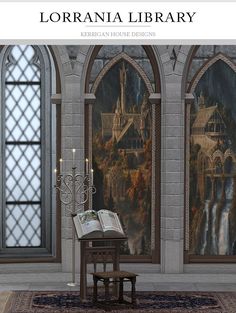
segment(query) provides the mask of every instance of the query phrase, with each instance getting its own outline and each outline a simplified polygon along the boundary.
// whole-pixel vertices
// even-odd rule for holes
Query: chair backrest
[[[102,263],[103,265],[103,269],[104,273],[106,271],[107,263],[113,263],[113,270],[116,262],[116,250],[114,246],[98,246],[96,247],[91,247],[87,248],[86,254],[86,258],[87,264],[92,263],[94,266],[94,272],[98,271],[97,270],[97,265],[98,263]]]

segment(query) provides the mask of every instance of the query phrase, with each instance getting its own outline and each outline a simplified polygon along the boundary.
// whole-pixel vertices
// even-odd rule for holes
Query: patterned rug
[[[80,313],[84,312],[91,313],[95,312],[100,313],[108,311],[114,313],[120,312],[125,313],[139,312],[142,313],[146,312],[171,313],[196,313],[236,313],[236,292],[162,292],[137,292],[137,303],[134,307],[130,304],[120,304],[113,301],[108,304],[99,304],[95,305],[91,302],[93,297],[89,296],[87,301],[83,303],[80,301],[79,292],[45,291],[16,291],[11,294],[4,313]]]
[[[12,294],[12,292],[10,291],[3,291],[1,292],[0,293],[0,313],[4,312],[7,308],[7,303],[9,303],[9,301],[8,301],[10,297]]]

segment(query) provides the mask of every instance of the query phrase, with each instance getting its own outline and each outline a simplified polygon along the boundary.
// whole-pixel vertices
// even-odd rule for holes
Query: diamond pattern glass
[[[7,205],[6,210],[6,245],[9,247],[21,247],[40,246],[41,242],[41,211],[39,205]]]
[[[35,49],[32,46],[22,45],[12,47],[6,61],[5,94],[5,181],[6,184],[5,195],[6,204],[5,215],[6,220],[5,229],[6,247],[37,247],[41,245],[41,149],[41,93],[40,70],[40,63]]]
[[[41,165],[40,160],[41,156],[40,154],[41,150],[39,145],[7,145],[6,148],[6,197],[7,201],[40,201],[41,197],[41,191],[40,187],[41,181]]]
[[[6,73],[6,82],[14,82],[19,81],[17,82],[27,81],[40,82],[40,70],[38,58],[33,47],[31,46],[24,45],[20,45],[18,46],[14,46],[11,51],[9,55],[9,62],[8,69]]]
[[[29,86],[25,85],[6,85],[6,106],[5,113],[6,119],[5,123],[6,131],[6,141],[40,141],[40,85],[33,85]]]

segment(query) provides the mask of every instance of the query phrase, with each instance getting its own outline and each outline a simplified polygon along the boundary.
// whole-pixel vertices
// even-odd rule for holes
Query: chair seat
[[[136,278],[137,274],[131,272],[123,271],[109,271],[107,272],[97,272],[91,273],[93,276],[94,283],[93,294],[93,302],[96,303],[97,301],[97,285],[98,281],[102,281],[104,283],[105,287],[105,302],[109,302],[109,284],[112,283],[119,283],[119,296],[118,300],[121,304],[123,301],[123,283],[129,281],[131,284],[131,298],[132,304],[135,304],[136,302],[135,288]]]
[[[137,274],[131,272],[123,271],[110,271],[106,272],[96,272],[91,274],[94,276],[95,276],[100,279],[106,279],[111,278],[116,279],[120,278],[127,279],[133,278],[137,276]]]

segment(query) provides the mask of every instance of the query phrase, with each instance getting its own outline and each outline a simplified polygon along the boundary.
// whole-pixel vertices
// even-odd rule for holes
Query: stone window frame
[[[227,64],[236,74],[236,64],[232,61],[230,57],[221,52],[219,52],[208,59],[200,68],[195,74],[190,83],[187,89],[187,92],[185,96],[185,126],[186,124],[185,131],[185,169],[185,208],[184,217],[185,223],[184,246],[184,260],[186,264],[189,263],[232,263],[236,262],[236,256],[228,255],[230,256],[216,255],[188,255],[189,245],[189,180],[190,174],[189,163],[188,161],[190,157],[190,112],[191,106],[194,102],[194,91],[198,83],[207,70],[218,61],[220,60]],[[198,50],[199,46],[194,48],[189,64],[188,73],[191,66],[194,56]]]
[[[41,150],[42,152],[41,169],[43,174],[41,180],[42,191],[41,204],[41,208],[43,208],[42,243],[42,247],[18,247],[10,248],[4,247],[3,241],[0,242],[0,263],[5,263],[14,262],[18,263],[25,262],[25,257],[30,262],[55,262],[55,260],[59,260],[59,253],[60,247],[56,246],[58,236],[53,233],[58,233],[58,226],[56,226],[56,218],[57,214],[56,210],[59,212],[56,208],[56,199],[52,189],[52,170],[55,160],[52,160],[52,149],[57,150],[58,153],[58,139],[53,141],[52,137],[58,137],[58,121],[56,121],[56,107],[52,108],[52,104],[57,104],[58,101],[53,101],[52,90],[52,77],[55,82],[56,89],[60,88],[57,78],[58,71],[51,49],[46,46],[36,45],[31,45],[35,50],[40,60],[41,70],[41,111],[43,118]],[[1,47],[0,56],[1,77],[0,92],[0,107],[1,125],[4,125],[3,116],[4,98],[5,88],[4,90],[5,61],[9,50],[13,45]],[[0,162],[2,165],[0,169],[1,178],[4,170],[3,157],[4,152],[1,144],[0,155]],[[3,193],[4,181],[0,180],[0,188],[1,192],[0,197],[3,207],[5,206],[3,202],[4,197]],[[0,230],[3,234],[4,221],[0,225]],[[3,210],[0,210],[0,219],[3,221]],[[54,125],[54,129],[52,129],[52,122]],[[1,137],[0,141],[2,141],[4,137]],[[52,117],[52,110],[53,112],[53,120]],[[50,136],[46,135],[48,132]]]
[[[139,64],[126,53],[124,52],[119,53],[110,60],[99,73],[90,90],[89,85],[89,79],[93,63],[98,53],[102,46],[95,46],[91,54],[87,68],[85,83],[85,93],[84,97],[85,109],[85,157],[92,160],[92,107],[94,104],[96,99],[95,95],[98,85],[106,73],[117,63],[122,60],[127,61],[139,74],[143,80],[146,87],[149,93],[149,100],[152,106],[152,161],[152,200],[151,211],[152,209],[151,218],[151,250],[152,252],[150,256],[122,256],[121,262],[145,262],[160,263],[160,218],[161,214],[160,210],[161,206],[160,204],[161,194],[161,105],[160,82],[160,78],[155,54],[151,47],[152,46],[142,46],[146,52],[152,66],[153,72],[154,73],[155,87],[153,87],[149,79],[144,71]],[[89,205],[93,202],[90,196]]]

